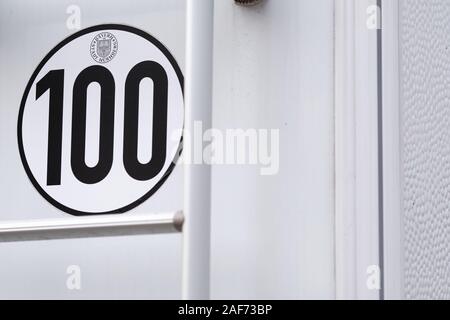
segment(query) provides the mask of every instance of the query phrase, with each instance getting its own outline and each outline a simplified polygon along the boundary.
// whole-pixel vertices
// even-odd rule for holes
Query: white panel
[[[212,298],[334,298],[334,162],[333,63],[334,23],[333,0],[266,0],[258,7],[248,8],[236,6],[232,0],[218,0],[215,4],[215,33],[213,126],[221,129],[234,128],[267,128],[280,129],[280,173],[273,176],[261,176],[259,166],[217,166],[213,167],[212,196]],[[49,0],[43,5],[35,1],[8,0],[0,3],[0,175],[1,219],[55,218],[65,216],[41,198],[29,182],[20,162],[16,141],[17,112],[23,90],[30,74],[48,50],[71,32],[65,28],[67,5],[75,3],[82,9],[82,27],[109,22],[129,24],[148,31],[166,45],[184,69],[185,0],[145,0],[129,3],[121,1],[73,1]],[[0,298],[179,298],[181,293],[181,237],[176,234],[114,239],[93,239],[7,244],[0,244]],[[131,213],[179,210],[182,206],[182,172],[178,167],[155,196]],[[83,270],[83,288],[80,292],[68,291],[65,285],[67,265],[78,264]]]
[[[400,85],[402,140],[402,148],[405,261],[404,267],[405,281],[405,294],[407,298],[450,298],[450,140],[450,2],[446,0],[436,1],[410,0],[400,0]]]
[[[213,168],[212,298],[334,298],[334,220],[333,102],[333,0],[270,0],[257,7],[250,8],[234,6],[233,1],[216,1],[214,112],[213,126],[220,128],[280,128],[280,173],[273,176],[260,176],[258,166],[217,166]]]
[[[400,117],[399,94],[399,48],[398,1],[383,0],[382,39],[382,51],[383,115],[383,206],[384,263],[384,299],[400,299],[404,297],[403,283],[404,259],[402,216],[403,212],[402,207],[401,166]]]

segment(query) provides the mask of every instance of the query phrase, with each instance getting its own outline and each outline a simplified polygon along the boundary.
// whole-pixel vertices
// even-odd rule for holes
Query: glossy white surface
[[[450,226],[449,200],[450,196],[450,169],[449,165],[450,143],[450,89],[449,85],[450,73],[450,57],[449,53],[450,27],[448,18],[450,14],[450,2],[443,0],[430,3],[417,0],[401,0],[399,5],[400,81],[402,162],[404,255],[404,294],[406,298],[417,299],[450,299],[450,248],[449,244]]]

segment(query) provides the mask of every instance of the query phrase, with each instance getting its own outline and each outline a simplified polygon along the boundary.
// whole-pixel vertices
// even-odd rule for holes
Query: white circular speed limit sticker
[[[160,187],[170,174],[180,150],[184,119],[183,76],[174,58],[160,42],[145,32],[132,27],[120,25],[99,25],[77,32],[57,45],[42,61],[29,80],[21,102],[18,123],[18,139],[20,155],[27,175],[35,187],[44,198],[59,209],[74,215],[122,213],[135,207],[147,199]]]

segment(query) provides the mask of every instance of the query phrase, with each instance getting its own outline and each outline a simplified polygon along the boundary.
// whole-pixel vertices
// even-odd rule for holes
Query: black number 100
[[[136,65],[130,70],[125,83],[124,115],[123,162],[126,171],[130,177],[140,181],[144,181],[154,178],[163,168],[166,157],[168,84],[167,74],[161,65],[153,61],[144,61]],[[72,117],[71,152],[71,166],[73,173],[78,180],[86,184],[94,184],[103,180],[110,172],[113,162],[115,99],[115,84],[114,77],[108,69],[102,66],[95,65],[85,69],[77,76],[73,88]],[[40,98],[45,92],[49,91],[48,153],[47,158],[47,185],[61,185],[61,170],[62,148],[64,87],[64,70],[51,70],[36,85],[36,99]],[[138,152],[139,87],[141,81],[146,78],[150,78],[153,82],[153,115],[152,138],[152,157],[150,161],[144,164],[140,163],[137,156]],[[93,82],[97,82],[101,87],[100,106],[100,121],[99,158],[98,162],[94,167],[90,167],[85,163],[87,87]]]

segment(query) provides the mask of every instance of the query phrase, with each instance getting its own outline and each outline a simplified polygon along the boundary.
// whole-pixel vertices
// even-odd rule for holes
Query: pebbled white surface
[[[400,67],[402,146],[403,184],[405,268],[405,297],[412,299],[450,299],[450,0],[400,0]]]

